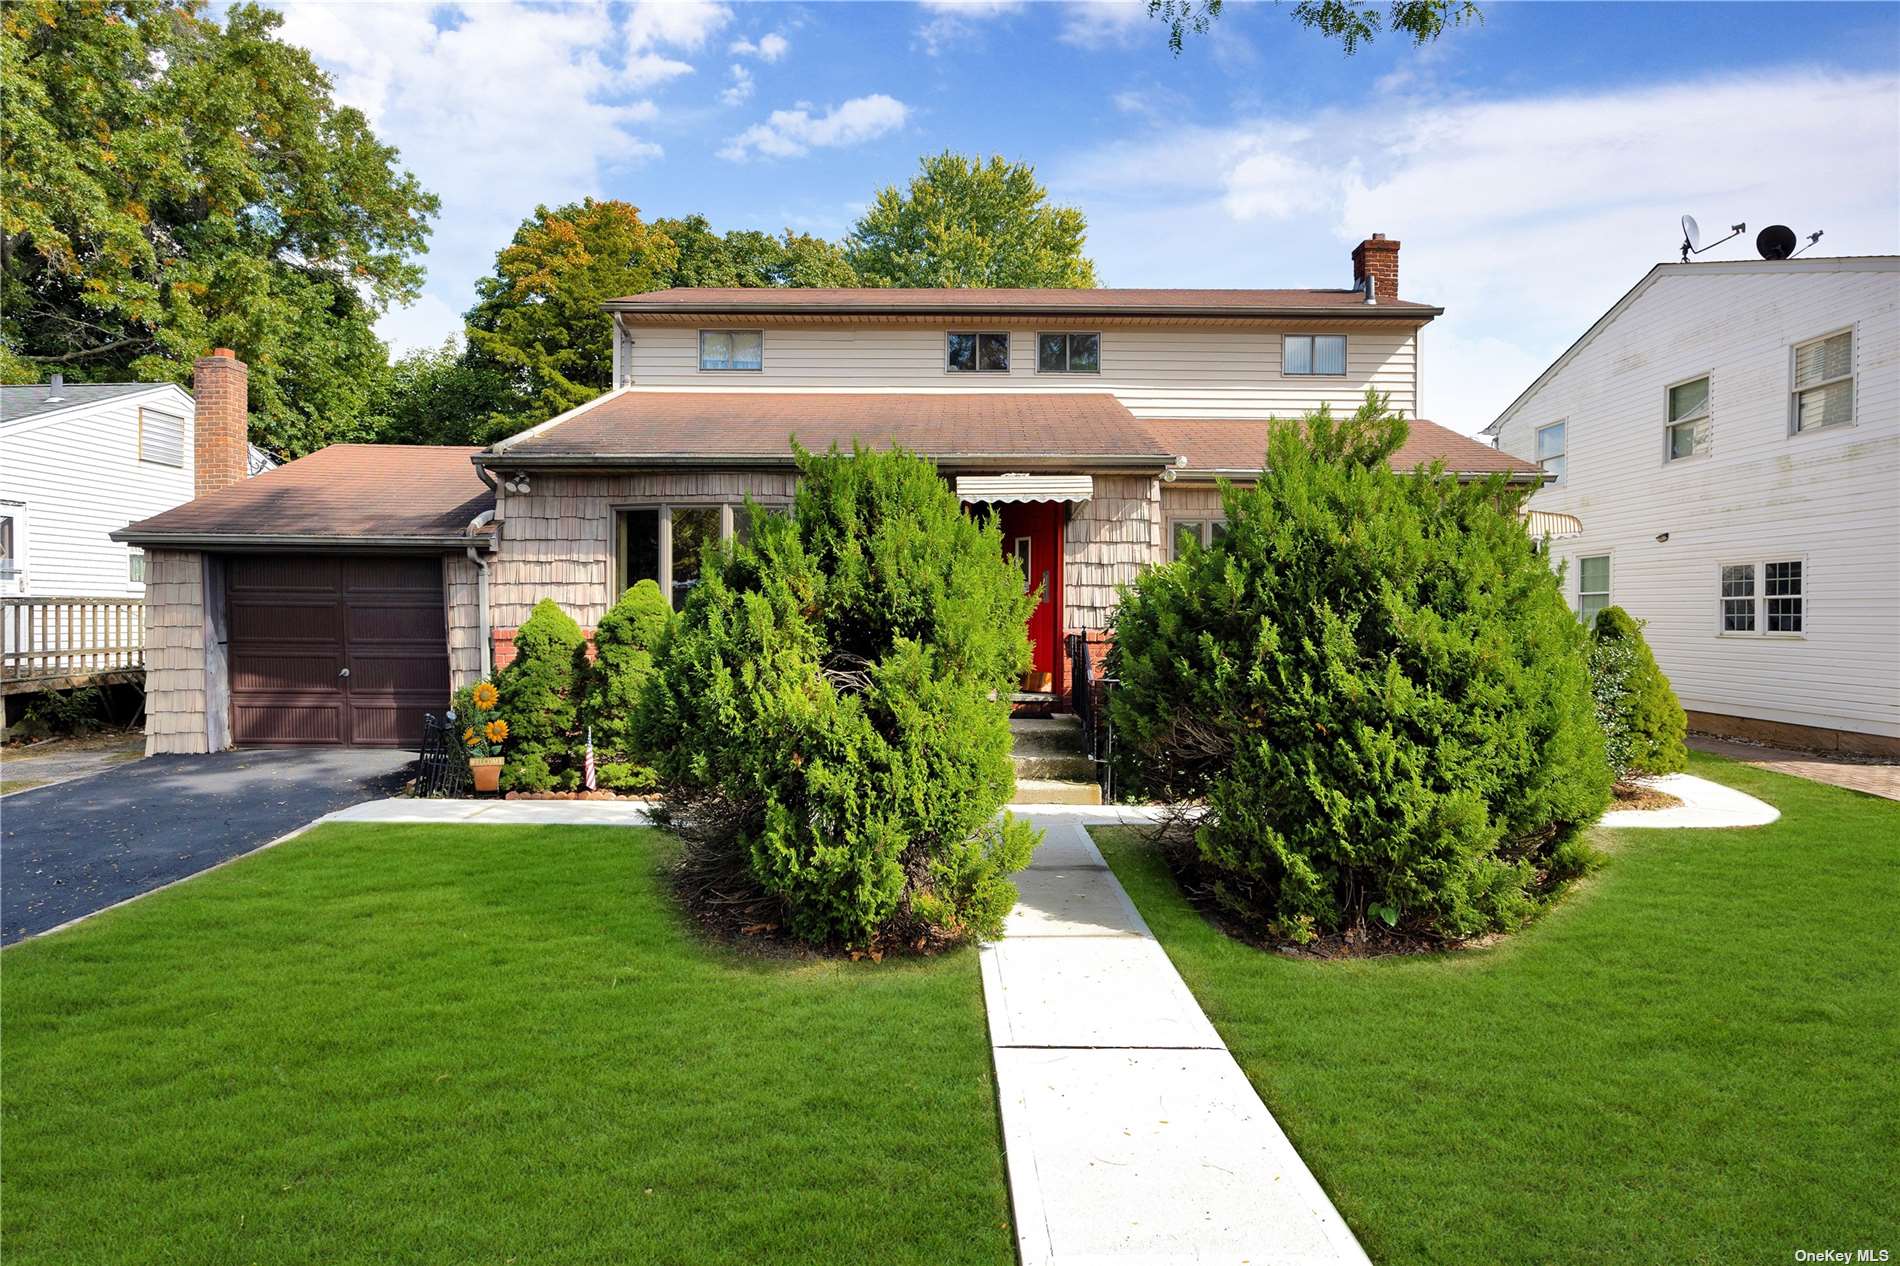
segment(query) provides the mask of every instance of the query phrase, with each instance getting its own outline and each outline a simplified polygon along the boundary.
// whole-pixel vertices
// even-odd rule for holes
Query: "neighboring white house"
[[[1667,264],[1656,266],[1486,429],[1503,451],[1538,461],[1558,478],[1533,496],[1532,508],[1576,516],[1582,534],[1552,542],[1553,561],[1564,566],[1566,593],[1584,616],[1613,603],[1647,624],[1646,636],[1697,729],[1769,741],[1862,752],[1900,753],[1900,256]]]
[[[137,597],[144,593],[143,551],[111,540],[110,532],[188,501],[195,497],[195,407],[192,395],[173,383],[55,383],[0,387],[0,596]],[[250,465],[252,474],[276,464],[253,447]]]

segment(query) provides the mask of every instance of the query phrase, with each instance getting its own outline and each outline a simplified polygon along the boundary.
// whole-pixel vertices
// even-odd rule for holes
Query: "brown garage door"
[[[233,737],[239,745],[290,745],[418,746],[424,713],[446,707],[449,687],[441,564],[437,557],[263,555],[230,557],[226,564],[227,627]]]

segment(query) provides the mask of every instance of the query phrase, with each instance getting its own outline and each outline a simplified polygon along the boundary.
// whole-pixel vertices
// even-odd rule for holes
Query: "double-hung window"
[[[1598,613],[1610,604],[1611,578],[1611,557],[1606,555],[1579,558],[1577,614],[1586,625],[1592,625]]]
[[[946,341],[946,370],[953,373],[974,372],[1008,373],[1010,369],[1010,337],[1007,331],[997,332],[949,332]]]
[[[1672,461],[1693,456],[1705,450],[1711,409],[1709,376],[1703,377],[1669,387],[1666,394],[1666,460]]]
[[[1175,561],[1185,556],[1192,547],[1210,547],[1214,542],[1225,536],[1227,529],[1226,520],[1218,518],[1178,518],[1170,521],[1169,544],[1169,560]]]
[[[701,330],[699,334],[699,366],[702,371],[760,371],[762,367],[763,333],[755,330]]]
[[[1567,423],[1559,422],[1536,429],[1535,436],[1536,460],[1541,469],[1554,476],[1555,482],[1562,483],[1566,472],[1567,448],[1566,433]]]
[[[1283,340],[1282,373],[1291,376],[1345,376],[1347,369],[1347,339],[1345,335],[1286,335]]]
[[[1853,422],[1855,402],[1853,331],[1845,330],[1796,345],[1792,350],[1792,369],[1791,432],[1800,433],[1826,426],[1845,424]]]
[[[1100,369],[1100,335],[1096,333],[1039,333],[1038,338],[1038,352],[1037,371],[1041,373],[1098,373]]]
[[[1778,560],[1759,563],[1722,564],[1719,574],[1719,631],[1724,634],[1804,635],[1805,631],[1805,568],[1803,560]]]

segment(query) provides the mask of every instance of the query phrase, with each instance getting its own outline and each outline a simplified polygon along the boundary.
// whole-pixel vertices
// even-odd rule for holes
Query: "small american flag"
[[[596,773],[594,752],[590,724],[587,728],[586,748],[584,766],[584,787],[590,792],[596,790]]]

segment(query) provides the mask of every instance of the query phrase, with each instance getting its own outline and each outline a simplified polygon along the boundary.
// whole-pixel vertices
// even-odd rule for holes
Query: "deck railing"
[[[62,682],[141,670],[144,663],[144,608],[140,598],[40,597],[0,597],[0,677],[9,682],[39,681]]]

